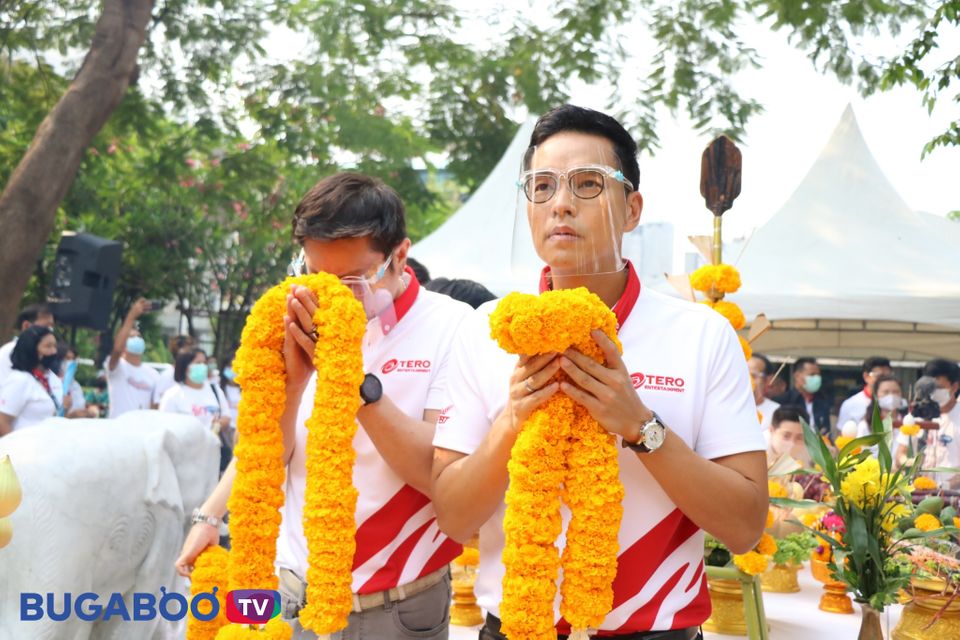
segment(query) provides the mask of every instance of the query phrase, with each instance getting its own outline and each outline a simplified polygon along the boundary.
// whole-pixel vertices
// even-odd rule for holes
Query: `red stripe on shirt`
[[[435,518],[431,518],[408,537],[402,544],[398,546],[382,568],[377,570],[358,590],[359,594],[374,593],[398,586],[400,576],[412,552],[428,528],[435,522]]]
[[[443,567],[451,562],[462,553],[463,549],[462,545],[451,539],[447,538],[434,553],[427,562],[417,577],[419,579]],[[437,536],[443,535],[438,531]]]
[[[679,582],[683,574],[689,566],[687,562],[671,576],[651,599],[635,612],[631,616],[625,623],[614,632],[619,634],[628,633],[638,630],[650,630],[653,626],[663,603]]]
[[[704,569],[704,565],[702,561],[698,566],[696,571],[692,579],[686,588],[684,592],[688,592],[696,586],[701,579]]]
[[[404,485],[392,498],[358,527],[356,534],[356,548],[352,570],[356,570],[371,558],[389,545],[400,533],[406,523],[412,516],[429,503],[429,499],[410,485]]]
[[[674,509],[671,513],[622,553],[618,556],[618,571],[613,585],[614,593],[613,610],[639,593],[664,560],[700,529],[678,509]],[[569,633],[569,624],[562,618],[556,627],[559,633]],[[648,631],[648,628],[621,629],[618,632],[631,631]]]

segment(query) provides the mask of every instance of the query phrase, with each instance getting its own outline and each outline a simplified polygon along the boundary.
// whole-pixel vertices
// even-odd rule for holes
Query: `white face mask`
[[[952,400],[951,395],[948,389],[943,388],[939,388],[931,394],[931,398],[933,401],[938,403],[938,405],[942,407],[948,404]]]
[[[878,404],[880,408],[887,411],[901,408],[902,404],[902,396],[894,394],[882,397],[878,399]]]

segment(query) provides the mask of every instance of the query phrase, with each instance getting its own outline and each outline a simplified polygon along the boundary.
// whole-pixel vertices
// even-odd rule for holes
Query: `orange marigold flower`
[[[217,635],[219,629],[228,623],[226,616],[226,603],[225,598],[226,592],[221,586],[223,578],[227,575],[229,552],[221,546],[212,546],[204,550],[196,559],[193,572],[190,577],[190,590],[192,597],[202,593],[212,593],[213,589],[218,587],[216,597],[219,603],[219,614],[210,621],[201,621],[194,617],[192,611],[187,616],[187,640],[213,640]],[[210,613],[210,609],[203,607],[200,611],[202,615]]]
[[[733,562],[740,570],[749,575],[758,575],[766,571],[768,564],[768,557],[754,551],[750,551],[745,554],[733,556]]]
[[[936,489],[938,486],[936,482],[932,479],[926,476],[917,476],[914,480],[913,485],[916,490],[929,490]]]
[[[762,555],[771,556],[777,551],[777,544],[774,538],[769,533],[763,533],[760,540],[755,547],[756,551]]]
[[[772,510],[768,509],[767,517],[766,521],[765,528],[771,528],[775,522],[775,517]]]
[[[732,266],[726,264],[704,265],[689,275],[690,282],[693,289],[709,294],[713,298],[718,298],[720,294],[733,293],[737,291],[741,285],[740,273]]]
[[[768,480],[768,492],[770,497],[784,498],[788,497],[788,493],[786,488],[781,484],[774,480]]]
[[[740,343],[745,359],[749,360],[753,355],[752,348],[745,338],[738,336],[738,339]]]
[[[923,513],[916,517],[914,527],[926,532],[935,530],[941,528],[942,525],[939,519],[934,515]]]

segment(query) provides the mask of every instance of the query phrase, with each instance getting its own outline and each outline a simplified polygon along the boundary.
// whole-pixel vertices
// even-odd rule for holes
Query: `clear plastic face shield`
[[[621,254],[622,235],[636,226],[638,211],[634,214],[629,207],[629,197],[636,187],[623,174],[611,144],[594,136],[566,132],[550,137],[539,146],[527,148],[518,182],[511,256],[514,277],[526,282],[535,281],[546,264],[554,278],[580,277],[618,273],[626,267]]]
[[[366,338],[368,341],[381,337],[393,329],[397,321],[392,292],[385,286],[385,280],[391,273],[391,266],[394,260],[394,255],[392,251],[383,263],[375,266],[367,274],[360,276],[341,276],[340,280],[362,304],[368,321]],[[291,262],[286,272],[290,276],[295,277],[312,272],[307,268],[305,251],[301,249],[299,253]],[[399,277],[407,277],[400,273]]]

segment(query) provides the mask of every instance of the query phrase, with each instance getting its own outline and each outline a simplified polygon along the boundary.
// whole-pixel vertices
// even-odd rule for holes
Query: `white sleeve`
[[[72,410],[81,410],[86,408],[86,400],[81,386],[74,380],[71,385],[70,392],[70,396],[72,400]]]
[[[499,408],[491,407],[491,401],[485,391],[498,384],[506,391],[509,379],[490,380],[490,376],[499,376],[500,367],[490,366],[496,358],[490,358],[488,354],[499,352],[499,347],[490,339],[488,324],[489,312],[482,307],[464,319],[453,342],[447,379],[445,407],[438,420],[433,443],[435,447],[442,448],[469,454],[477,449],[485,437]]]
[[[428,390],[424,406],[426,410],[441,410],[447,406],[447,389],[451,358],[451,354],[461,326],[465,318],[473,313],[467,305],[458,304],[449,306],[454,313],[449,313],[449,328],[438,351],[439,361],[436,366],[434,375]]]
[[[752,451],[762,451],[766,449],[758,424],[757,411],[745,358],[736,334],[730,325],[722,318],[710,319],[710,323],[722,322],[722,326],[714,327],[708,325],[703,328],[714,333],[714,345],[707,368],[707,389],[700,427],[694,445],[695,451],[705,458],[712,459],[724,456]]]
[[[837,423],[838,427],[842,429],[842,426],[846,424],[847,421],[851,419],[853,397],[852,397],[845,400],[841,405],[839,410]]]
[[[25,383],[32,381],[20,375],[16,375],[11,372],[5,379],[0,387],[0,412],[12,417],[16,417],[20,415],[25,405],[29,395]]]
[[[179,401],[181,395],[179,385],[174,385],[165,392],[159,403],[159,410],[162,411],[174,413],[183,413]]]
[[[11,358],[13,349],[15,343],[11,342],[0,347],[0,383],[2,383],[11,373],[13,371]]]

